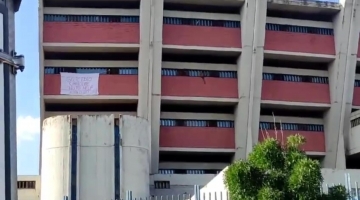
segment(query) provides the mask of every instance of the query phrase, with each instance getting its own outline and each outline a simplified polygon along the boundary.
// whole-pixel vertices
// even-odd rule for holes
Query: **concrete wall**
[[[41,198],[49,200],[61,199],[65,196],[70,197],[72,191],[76,192],[78,200],[95,199],[110,199],[114,198],[116,184],[114,181],[116,171],[115,162],[119,162],[119,183],[120,197],[124,199],[127,190],[133,191],[133,195],[144,197],[149,196],[150,143],[150,128],[147,121],[138,117],[121,115],[117,117],[119,121],[115,121],[114,115],[96,115],[88,116],[81,115],[77,117],[77,137],[76,172],[72,171],[73,161],[72,132],[72,122],[74,123],[71,116],[59,116],[47,118],[44,122],[43,128],[42,171],[42,181]],[[115,135],[114,131],[115,123],[119,126],[120,136],[119,158],[115,158]],[[75,176],[76,180],[76,191],[72,190],[73,186],[70,184]]]

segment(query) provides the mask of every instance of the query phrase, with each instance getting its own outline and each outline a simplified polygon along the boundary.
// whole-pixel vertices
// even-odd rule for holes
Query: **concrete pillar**
[[[267,6],[267,2],[262,0],[246,0],[241,11],[241,21],[242,53],[238,61],[238,77],[239,101],[236,109],[235,110],[235,132],[236,148],[235,159],[244,159],[251,152],[253,147],[258,141],[258,137],[260,110],[261,99],[262,77],[263,59],[264,53],[265,29]]]
[[[344,136],[348,135],[349,131],[352,102],[354,85],[357,54],[359,34],[359,15],[355,14],[356,10],[359,10],[359,0],[347,0],[343,2],[343,7],[340,13],[335,16],[333,21],[334,25],[334,31],[336,55],[334,62],[329,65],[329,80],[331,103],[331,108],[326,112],[324,117],[325,125],[326,155],[322,163],[323,167],[346,169],[345,156]]]
[[[159,142],[160,120],[161,90],[161,75],[162,53],[162,38],[163,16],[163,8],[164,0],[142,0],[140,7],[140,41],[139,64],[139,93],[138,112],[138,116],[148,119],[151,125],[151,174],[158,173],[159,155]]]

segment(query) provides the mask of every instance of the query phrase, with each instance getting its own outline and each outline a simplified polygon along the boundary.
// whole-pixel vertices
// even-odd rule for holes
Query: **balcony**
[[[285,25],[266,23],[265,50],[278,51],[297,53],[317,54],[330,55],[335,55],[335,46],[333,29],[308,27],[303,26]]]
[[[286,142],[286,138],[291,135],[299,134],[305,137],[306,143],[300,148],[309,153],[309,152],[316,153],[325,152],[325,139],[324,126],[319,124],[318,125],[314,124],[309,124],[287,123],[280,123],[264,122],[260,122],[259,141],[263,141],[266,136],[268,135],[264,132],[267,132],[270,138],[276,138],[280,141]],[[280,134],[282,129],[283,134],[284,135]],[[277,136],[276,134],[275,127],[277,131]]]
[[[162,96],[194,97],[222,98],[238,98],[238,90],[237,71],[223,71],[203,70],[169,69],[162,69]]]
[[[60,72],[77,73],[99,73],[99,95],[122,95],[137,96],[138,92],[138,69],[134,67],[135,68],[91,68],[69,67],[45,67],[44,82],[44,95],[60,95],[61,79]]]
[[[272,73],[263,73],[262,94],[262,100],[281,101],[292,102],[313,103],[317,103],[330,104],[330,92],[328,82],[328,78],[326,77],[305,76],[299,75],[273,74]]]
[[[241,48],[241,36],[240,21],[218,20],[194,19],[182,18],[168,17],[164,17],[163,34],[163,44],[166,45],[196,46],[208,47],[229,48]]]
[[[139,30],[139,16],[109,16],[87,15],[64,15],[44,14],[43,37],[43,42],[46,43],[110,43],[139,44],[140,33]]]
[[[169,119],[161,119],[160,124],[160,147],[181,148],[197,148],[220,149],[235,149],[235,137],[234,122],[229,120],[191,120]]]
[[[356,106],[360,106],[360,80],[355,80],[354,86],[353,101],[353,105]]]

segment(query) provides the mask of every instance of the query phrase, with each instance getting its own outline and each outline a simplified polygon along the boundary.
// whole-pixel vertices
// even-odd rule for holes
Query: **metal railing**
[[[211,191],[207,190],[206,192],[201,191],[199,185],[194,185],[194,189],[192,193],[181,194],[167,195],[162,195],[146,197],[134,197],[132,191],[127,191],[125,200],[191,200],[229,200],[229,195],[227,191]],[[345,186],[350,196],[349,200],[360,200],[360,188],[358,182],[354,181],[351,180],[351,176],[347,173],[345,175],[344,173],[345,179],[345,183],[339,180],[339,183],[323,183],[323,184],[322,188],[318,188],[323,192],[326,193],[328,192],[330,187],[341,184]]]

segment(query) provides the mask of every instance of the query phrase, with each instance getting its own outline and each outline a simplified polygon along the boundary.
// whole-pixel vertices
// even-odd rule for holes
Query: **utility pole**
[[[21,0],[0,0],[0,35],[1,33],[0,42],[0,200],[17,200],[17,150],[16,143],[17,145],[16,136],[16,80],[15,78],[18,70],[23,71],[25,67],[24,62],[24,56],[20,55],[18,56],[15,51],[15,20],[14,15],[19,9]]]

